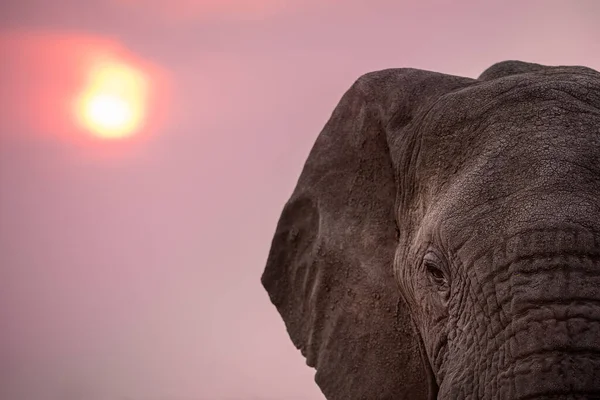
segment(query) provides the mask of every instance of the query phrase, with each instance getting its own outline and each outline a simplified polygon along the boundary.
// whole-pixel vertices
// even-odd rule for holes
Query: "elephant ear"
[[[464,86],[474,80],[410,69],[393,69],[370,73],[360,78],[344,95],[314,145],[293,194],[283,210],[273,240],[262,282],[283,319],[293,342],[306,358],[308,365],[317,368],[315,380],[328,399],[420,399],[435,398],[435,387],[428,363],[421,355],[421,344],[406,306],[400,297],[393,271],[393,261],[399,234],[403,234],[402,221],[396,222],[395,200],[398,194],[396,169],[414,155],[404,150],[417,141],[415,120],[426,112],[441,95]]]
[[[551,67],[538,64],[512,60],[508,60],[494,64],[488,68],[480,75],[478,79],[484,81],[488,81],[508,76],[545,70],[551,68]]]
[[[533,63],[530,63],[519,61],[510,60],[497,63],[486,69],[478,78],[479,81],[488,81],[496,79],[515,75],[538,72],[550,72],[552,71],[582,74],[598,76],[599,72],[590,68],[581,66],[550,66]]]

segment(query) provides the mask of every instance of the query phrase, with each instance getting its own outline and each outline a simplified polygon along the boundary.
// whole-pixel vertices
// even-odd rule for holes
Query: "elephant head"
[[[284,205],[261,281],[284,321],[292,341],[316,370],[315,380],[328,399],[533,399],[600,398],[600,73],[584,67],[553,67],[508,60],[490,67],[477,80],[413,69],[391,69],[362,75],[344,95],[313,146],[291,199]]]

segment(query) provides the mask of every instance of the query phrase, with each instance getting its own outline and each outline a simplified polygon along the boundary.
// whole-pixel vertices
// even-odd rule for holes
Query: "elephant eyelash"
[[[434,263],[430,262],[426,262],[425,265],[427,271],[436,282],[439,282],[446,281],[446,279],[445,275],[441,269],[437,267]]]
[[[449,290],[449,280],[444,270],[441,266],[442,260],[435,252],[431,251],[424,256],[423,264],[424,262],[424,268],[426,272],[433,284],[441,291],[445,292]]]

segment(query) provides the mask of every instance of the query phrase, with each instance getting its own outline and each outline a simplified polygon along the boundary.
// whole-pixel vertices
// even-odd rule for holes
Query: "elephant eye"
[[[425,270],[430,280],[436,287],[440,292],[447,292],[449,289],[449,284],[448,279],[441,266],[442,262],[440,258],[433,252],[428,252],[423,259]]]

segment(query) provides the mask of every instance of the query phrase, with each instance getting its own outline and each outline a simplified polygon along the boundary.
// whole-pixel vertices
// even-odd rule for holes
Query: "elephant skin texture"
[[[572,66],[553,67],[507,60],[489,67],[477,80],[414,69],[391,69],[369,73],[359,78],[343,96],[312,148],[293,194],[285,206],[275,232],[262,283],[284,321],[291,340],[316,370],[315,380],[328,400],[369,399],[600,399],[600,73],[589,68]]]

